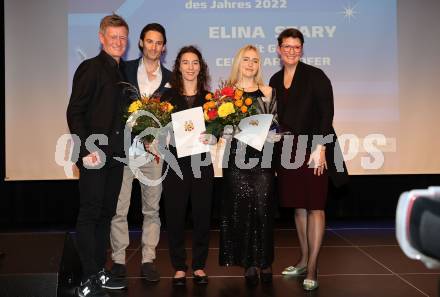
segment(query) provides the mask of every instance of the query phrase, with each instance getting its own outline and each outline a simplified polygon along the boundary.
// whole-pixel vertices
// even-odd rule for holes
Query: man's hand
[[[89,167],[96,167],[101,164],[101,159],[98,153],[98,152],[95,151],[86,156],[82,158],[83,164],[84,166]]]

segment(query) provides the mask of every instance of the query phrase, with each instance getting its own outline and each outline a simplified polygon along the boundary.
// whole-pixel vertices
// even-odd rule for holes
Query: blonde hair
[[[105,30],[109,27],[125,27],[127,30],[128,33],[129,29],[128,25],[124,19],[120,16],[116,14],[113,13],[112,15],[108,15],[103,18],[100,23],[100,30],[99,28],[100,33],[105,34]]]
[[[263,85],[262,73],[261,62],[261,57],[259,52],[257,48],[253,45],[247,45],[243,47],[237,52],[237,53],[234,58],[233,63],[228,81],[228,85],[229,84],[233,86],[239,82],[241,78],[240,68],[240,64],[245,53],[246,52],[252,50],[256,52],[258,59],[259,63],[258,64],[258,69],[256,74],[254,78],[254,81],[259,85]]]

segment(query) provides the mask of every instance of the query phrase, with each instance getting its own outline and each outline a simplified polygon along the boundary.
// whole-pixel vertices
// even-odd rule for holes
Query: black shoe
[[[128,284],[127,283],[127,279],[124,277],[116,277],[109,272],[104,270],[99,271],[98,274],[98,279],[101,283],[101,287],[104,288],[112,290],[118,290],[127,288]]]
[[[193,275],[193,282],[196,284],[200,285],[204,285],[208,284],[208,276],[206,275],[202,276],[194,274]]]
[[[141,274],[147,281],[152,282],[157,282],[160,280],[160,276],[157,270],[155,265],[153,263],[145,262],[147,263],[143,263],[141,269]]]
[[[258,271],[256,267],[248,267],[250,268],[246,269],[245,274],[246,283],[250,286],[254,286],[258,285],[259,280],[258,275]]]
[[[118,277],[126,277],[127,272],[126,271],[126,266],[122,264],[114,263],[112,267],[110,272],[113,276]]]
[[[272,273],[272,269],[270,268],[268,269],[261,269],[260,274],[260,278],[261,282],[266,284],[271,283],[272,283],[273,274]],[[265,270],[267,271],[262,271]]]
[[[81,282],[80,286],[77,289],[76,287],[75,296],[80,297],[109,297],[109,295],[103,290],[101,286],[101,282],[95,277],[97,276],[92,276],[84,282]]]
[[[186,277],[181,277],[175,278],[175,276],[172,280],[172,284],[175,286],[185,286],[186,284]]]

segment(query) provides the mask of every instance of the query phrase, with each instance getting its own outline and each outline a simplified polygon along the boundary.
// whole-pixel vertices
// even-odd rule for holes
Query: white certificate
[[[199,140],[201,133],[206,131],[204,117],[202,107],[198,107],[189,109],[171,114],[173,128],[178,158],[210,151],[210,147],[208,144],[204,144]]]
[[[260,114],[247,117],[241,120],[238,126],[241,131],[233,136],[235,138],[259,151],[261,151],[263,147],[269,131],[272,122],[273,116],[272,114]]]

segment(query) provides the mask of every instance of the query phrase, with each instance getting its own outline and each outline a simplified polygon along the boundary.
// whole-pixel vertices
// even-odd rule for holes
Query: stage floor
[[[218,262],[218,250],[219,230],[212,230],[209,253],[206,270],[209,276],[209,284],[203,287],[194,285],[191,279],[187,279],[187,285],[183,288],[176,288],[172,286],[173,271],[168,254],[167,233],[163,231],[157,250],[157,258],[155,262],[161,275],[161,282],[150,284],[140,277],[141,254],[140,239],[140,231],[130,231],[131,243],[127,252],[127,263],[129,287],[127,291],[112,291],[108,293],[113,297],[164,296],[208,296],[212,297],[267,296],[301,296],[382,297],[406,297],[437,296],[440,277],[440,270],[428,270],[421,262],[408,259],[401,250],[395,238],[395,231],[392,224],[349,222],[351,223],[328,224],[319,261],[319,288],[313,292],[307,292],[302,289],[302,278],[287,278],[282,276],[281,272],[285,266],[293,265],[299,254],[299,245],[293,225],[275,229],[275,261],[273,265],[274,276],[272,284],[259,285],[254,288],[247,287],[242,276],[244,270],[239,267],[219,267]],[[52,233],[46,232],[26,232],[26,238],[33,236],[36,244]],[[191,260],[191,231],[187,231],[186,242],[189,264]],[[2,239],[11,238],[12,233],[7,233],[8,237],[0,235]],[[37,262],[45,261],[39,256]],[[13,235],[20,236],[20,232]],[[46,239],[45,244],[50,244]]]
[[[173,288],[171,281],[174,272],[169,259],[166,235],[163,231],[157,251],[156,263],[161,275],[161,281],[156,284],[148,284],[140,276],[141,249],[140,244],[140,232],[131,232],[132,241],[129,247],[127,264],[129,284],[129,291],[111,292],[111,296],[217,296],[221,297],[258,296],[310,296],[377,297],[382,296],[399,297],[436,296],[440,277],[440,270],[429,270],[420,262],[408,259],[397,244],[394,227],[365,226],[359,222],[349,225],[345,224],[336,224],[327,228],[319,262],[319,289],[313,292],[305,292],[301,286],[302,278],[287,278],[280,275],[283,268],[293,264],[299,254],[299,245],[294,228],[275,229],[275,261],[273,265],[274,279],[271,285],[259,285],[253,289],[247,287],[242,276],[244,270],[239,267],[219,267],[218,262],[218,248],[219,234],[218,230],[211,230],[210,249],[206,269],[210,283],[205,287],[195,286],[189,278],[186,288]],[[189,263],[191,258],[191,232],[188,230],[186,243]]]

